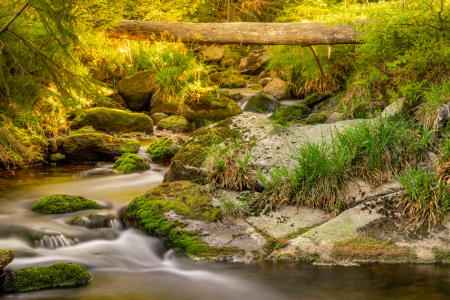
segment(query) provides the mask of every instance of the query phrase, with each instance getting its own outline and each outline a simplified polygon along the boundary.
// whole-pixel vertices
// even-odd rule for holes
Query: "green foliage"
[[[8,278],[5,283],[0,288],[0,292],[20,292],[41,290],[47,288],[52,288],[72,286],[85,285],[92,279],[92,277],[85,267],[77,264],[63,263],[58,263],[51,266],[34,268],[22,268],[10,274],[5,274]]]
[[[443,263],[447,264],[450,263],[450,252],[444,252],[436,251],[435,254],[435,259],[440,262]]]
[[[150,165],[140,157],[135,154],[129,153],[127,153],[121,157],[115,162],[113,166],[113,170],[117,171],[124,174],[128,174],[129,173],[142,171],[150,169]]]
[[[32,211],[46,214],[57,213],[62,213],[78,211],[88,209],[100,209],[103,207],[94,201],[93,201],[81,196],[75,196],[64,194],[54,194],[56,195],[51,195],[41,198],[35,203],[31,209]]]
[[[306,116],[307,114],[311,113],[311,109],[309,108],[305,105],[301,104],[302,105],[292,105],[284,107],[281,108],[274,112],[270,117],[270,119],[277,120],[283,119],[284,120],[288,122],[294,122],[303,120]]]

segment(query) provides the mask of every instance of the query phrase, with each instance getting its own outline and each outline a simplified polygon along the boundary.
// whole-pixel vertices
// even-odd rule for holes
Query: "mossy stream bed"
[[[126,229],[121,220],[123,209],[131,200],[161,183],[166,167],[152,164],[151,169],[144,172],[120,175],[110,173],[108,165],[97,167],[93,164],[85,165],[58,165],[54,167],[40,167],[16,170],[14,176],[7,172],[0,172],[0,249],[15,248],[18,255],[5,270],[15,270],[20,268],[46,266],[62,262],[78,263],[86,267],[94,278],[86,286],[42,290],[37,292],[0,294],[0,299],[145,299],[251,299],[409,299],[450,299],[450,267],[437,265],[370,265],[358,267],[328,266],[305,264],[262,262],[250,264],[235,264],[189,260],[177,257],[171,249],[167,249],[159,240],[134,229]],[[103,209],[50,215],[39,214],[29,210],[40,197],[58,193],[80,195],[102,204]],[[70,225],[69,221],[91,214],[108,216],[111,225],[100,228],[92,228]]]

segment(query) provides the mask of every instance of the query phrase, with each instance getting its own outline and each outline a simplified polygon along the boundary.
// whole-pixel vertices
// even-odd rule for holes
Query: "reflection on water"
[[[152,169],[146,172],[123,175],[110,173],[111,164],[96,168],[92,165],[66,165],[49,168],[31,168],[16,171],[16,178],[7,173],[0,174],[0,248],[16,248],[21,258],[16,258],[6,269],[12,270],[24,267],[44,266],[59,262],[73,262],[86,266],[93,275],[93,281],[85,287],[54,289],[35,292],[0,295],[1,299],[84,299],[88,300],[111,299],[182,299],[247,299],[296,299],[314,300],[319,299],[450,299],[450,268],[430,265],[426,266],[414,265],[347,267],[329,267],[298,264],[265,262],[246,265],[208,262],[194,262],[177,257],[157,239],[146,235],[138,230],[124,228],[120,218],[127,203],[160,183],[167,168],[152,164]],[[63,193],[80,195],[99,201],[104,205],[105,209],[54,215],[40,215],[29,210],[38,198],[52,193]],[[104,228],[88,229],[83,222],[75,226],[67,224],[74,220],[87,220],[91,214],[111,216],[118,226],[108,225]]]

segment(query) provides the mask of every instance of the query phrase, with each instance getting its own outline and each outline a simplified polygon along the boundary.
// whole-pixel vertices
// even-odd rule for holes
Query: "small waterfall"
[[[38,248],[57,249],[55,248],[66,247],[71,246],[76,244],[80,241],[76,238],[73,240],[68,238],[61,234],[59,235],[49,236],[47,235],[43,236],[43,238],[39,240],[35,240],[35,246]]]

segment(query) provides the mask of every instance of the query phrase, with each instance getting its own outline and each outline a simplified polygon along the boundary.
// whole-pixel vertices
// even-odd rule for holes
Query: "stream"
[[[20,249],[21,256],[30,256],[15,259],[5,270],[51,265],[58,262],[69,262],[82,264],[91,272],[93,279],[87,286],[55,289],[24,293],[0,294],[0,299],[143,299],[159,300],[164,299],[247,299],[307,299],[450,299],[450,267],[433,265],[371,265],[359,267],[317,266],[306,264],[262,262],[250,264],[235,264],[186,260],[176,256],[157,239],[146,235],[135,229],[126,229],[120,218],[128,202],[161,183],[167,167],[153,164],[151,170],[140,173],[121,175],[111,173],[111,165],[104,165],[96,168],[94,164],[76,165],[62,165],[21,169],[15,170],[15,176],[8,172],[0,172],[0,249],[11,248]],[[99,210],[50,215],[42,215],[30,211],[31,207],[40,197],[57,193],[80,195],[98,201],[107,208]],[[67,224],[68,220],[92,213],[115,215],[108,228],[92,229]],[[144,155],[146,143],[142,143],[140,155]]]

